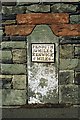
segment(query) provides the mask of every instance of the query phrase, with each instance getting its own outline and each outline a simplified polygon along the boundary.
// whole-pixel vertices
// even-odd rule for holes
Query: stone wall
[[[28,83],[30,82],[29,73],[28,71],[30,66],[31,71],[37,70],[38,64],[33,65],[33,63],[27,64],[30,62],[28,58],[28,51],[27,53],[28,47],[27,49],[29,43],[32,42],[36,41],[38,43],[42,42],[46,43],[46,41],[51,43],[55,43],[57,47],[58,59],[56,59],[56,61],[55,65],[58,71],[57,70],[58,78],[58,87],[57,96],[56,98],[56,93],[55,91],[53,96],[53,92],[50,97],[50,90],[47,97],[43,97],[43,99],[41,99],[42,103],[46,103],[63,104],[69,103],[74,104],[80,104],[79,96],[80,74],[80,21],[80,4],[79,2],[67,3],[62,2],[60,3],[51,2],[47,3],[47,2],[40,3],[20,2],[14,3],[2,2],[0,11],[1,15],[0,15],[2,18],[0,26],[0,36],[1,40],[0,44],[1,48],[0,53],[0,61],[2,62],[1,66],[0,85],[0,90],[2,93],[2,104],[8,106],[19,105],[17,106],[23,105],[27,105],[29,100],[29,97],[35,96],[34,93],[30,92],[28,88],[29,88]],[[45,85],[44,81],[47,81],[45,76],[45,80],[40,78],[42,82],[42,86],[46,86]],[[54,65],[50,64],[51,65],[46,64],[46,66],[48,66],[45,70],[50,68]],[[48,77],[48,74],[44,73],[46,74],[44,75]],[[35,72],[34,74],[34,78],[36,76]],[[37,98],[40,100],[41,96]],[[39,64],[40,68],[42,64]],[[44,63],[42,67],[45,66]],[[51,71],[50,74],[52,76]],[[48,98],[50,98],[50,102],[49,100]],[[39,96],[40,94],[36,95]],[[34,69],[32,68],[35,67]]]

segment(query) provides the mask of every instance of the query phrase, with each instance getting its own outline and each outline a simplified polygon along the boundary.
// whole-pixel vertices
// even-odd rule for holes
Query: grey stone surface
[[[12,76],[10,75],[0,75],[0,88],[4,88],[2,89],[7,88],[8,89],[9,88],[10,90],[11,86]]]
[[[20,64],[1,64],[1,73],[4,74],[26,74],[26,65]]]
[[[74,46],[72,45],[60,45],[60,58],[64,59],[73,58],[74,58]]]
[[[80,22],[80,15],[71,15],[70,18],[70,23],[75,24],[75,23],[79,24]]]
[[[16,63],[25,63],[27,61],[26,58],[26,49],[13,49],[12,52],[13,58],[13,62]]]
[[[57,4],[53,4],[51,7],[51,11],[54,12],[67,12],[65,13],[70,12],[76,12],[77,6],[77,5],[68,4],[62,3],[55,3]]]
[[[28,61],[27,59],[28,71],[28,91],[29,101],[28,99],[29,104],[32,103],[58,103],[58,72],[57,74],[58,70],[58,48],[57,50],[58,46],[58,37],[53,34],[50,28],[46,25],[38,25],[34,30],[30,36],[28,36],[28,38],[27,55]],[[45,43],[43,44],[48,43],[55,43],[56,50],[56,54],[55,63],[43,63],[31,62],[31,43]]]
[[[11,80],[12,79],[12,75],[0,75],[0,80],[5,79],[6,80],[7,79]]]
[[[5,89],[7,90],[3,89],[2,92],[2,105],[25,105],[26,103],[27,96],[26,95],[26,90],[17,90]]]
[[[28,36],[28,39],[33,43],[57,43],[59,41],[59,37],[55,36],[51,30],[52,29],[48,26],[46,25],[37,25],[34,30],[30,36]]]
[[[78,85],[80,85],[80,72],[78,71],[79,72],[75,72],[75,76],[74,83]]]
[[[69,103],[76,104],[80,103],[80,99],[79,96],[80,96],[79,93],[80,95],[79,91],[79,89],[80,91],[79,86],[75,85],[61,85],[63,86],[59,86],[59,99],[60,103]]]
[[[13,89],[20,89],[18,90],[23,89],[27,89],[26,82],[27,82],[26,77],[26,75],[13,75],[12,84],[13,85]]]
[[[50,5],[42,5],[37,4],[33,5],[27,6],[27,10],[31,11],[32,12],[50,12]]]
[[[15,40],[15,42],[12,41],[8,42],[1,42],[1,46],[2,50],[4,48],[26,48],[26,43],[24,42],[19,42]]]
[[[74,50],[75,57],[80,58],[80,46],[76,46],[75,48],[75,52]]]
[[[10,75],[0,75],[0,88],[5,89],[10,89],[11,87],[12,76]]]
[[[22,6],[2,6],[2,13],[7,15],[12,14],[21,14],[25,13],[26,9],[26,7]]]
[[[75,37],[70,36],[66,36],[64,37],[60,37],[60,44],[80,44],[80,36],[73,36]]]
[[[12,56],[11,51],[7,50],[9,51],[5,50],[7,51],[0,51],[0,60],[3,62],[7,62],[5,63],[9,62],[7,63],[11,62],[12,58]]]
[[[75,69],[73,70],[77,69],[79,62],[79,60],[77,59],[60,59],[60,69],[63,70],[72,70]]]
[[[74,80],[74,71],[72,70],[68,70],[70,71],[67,70],[65,71],[59,71],[59,84],[62,85],[73,84]]]

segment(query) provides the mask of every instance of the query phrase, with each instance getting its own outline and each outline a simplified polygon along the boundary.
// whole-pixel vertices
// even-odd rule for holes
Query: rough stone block
[[[60,58],[65,59],[70,58],[74,58],[74,48],[72,44],[72,46],[66,45],[60,45]]]
[[[27,24],[31,25],[40,24],[48,24],[61,23],[68,23],[69,21],[69,14],[65,13],[66,14],[62,13],[59,13],[61,14],[57,13],[53,14],[54,13],[47,13],[49,14],[43,13],[36,13],[38,14],[34,13],[31,13],[27,14],[18,14],[16,18],[18,24]]]
[[[80,30],[79,32],[80,27],[80,24],[54,24],[56,25],[51,25],[51,28],[54,33],[58,36],[80,36]]]
[[[79,62],[79,60],[77,59],[60,59],[60,69],[63,70],[73,70],[77,69]]]
[[[12,7],[4,6],[2,6],[2,13],[4,14],[8,14],[6,15],[12,14]]]
[[[1,42],[1,47],[2,49],[9,48],[26,48],[26,42],[22,42],[14,41],[16,42],[11,41],[9,42]]]
[[[74,24],[77,23],[77,24],[80,23],[80,15],[71,15],[70,18],[70,23]]]
[[[51,7],[51,11],[54,12],[67,12],[65,13],[69,12],[67,13],[71,12],[70,13],[74,12],[72,13],[76,12],[77,6],[77,5],[68,4],[62,3],[55,3],[57,4],[53,4]]]
[[[12,56],[11,51],[0,51],[0,58],[1,62],[6,63],[11,63],[12,59]]]
[[[2,92],[2,105],[25,105],[26,103],[27,96],[26,95],[26,90],[17,90],[5,89],[7,90],[3,89]]]
[[[80,44],[80,36],[63,36],[65,37],[60,37],[60,44]]]
[[[50,12],[50,5],[45,5],[33,4],[34,5],[27,6],[27,10],[31,11],[32,12]]]
[[[12,76],[10,75],[0,75],[0,82],[1,88],[6,89],[10,89],[11,87]]]
[[[59,71],[59,84],[62,85],[72,84],[74,80],[74,71],[68,70],[70,71]]]
[[[2,6],[2,13],[7,15],[12,14],[20,14],[25,13],[26,9],[24,6]]]
[[[11,80],[12,79],[12,75],[0,75],[0,80]]]
[[[80,71],[80,59],[78,59],[78,65],[76,69],[74,70],[79,71]]]
[[[80,58],[80,46],[76,46],[75,49],[75,53],[74,54],[76,58]]]
[[[28,25],[30,26],[26,25],[11,25],[9,26],[5,26],[5,31],[6,35],[21,35],[19,36],[23,35],[21,36],[29,35],[33,30],[35,26],[36,25]],[[25,14],[24,13],[24,15],[25,15]]]
[[[13,62],[16,63],[25,63],[27,61],[26,58],[26,50],[24,49],[13,49],[12,52],[13,58]]]
[[[1,73],[4,74],[26,74],[26,65],[20,64],[1,64]]]
[[[27,88],[26,83],[26,75],[13,75],[12,83],[13,87],[13,89],[27,89],[26,86]]]
[[[15,14],[11,14],[7,15],[2,14],[2,20],[15,20],[16,19],[16,15]]]
[[[15,6],[16,4],[16,0],[12,0],[14,1],[12,3],[11,0],[6,0],[8,1],[4,0],[1,0],[2,4],[2,6]]]
[[[23,42],[21,41],[26,41],[26,36],[10,36],[10,40],[13,41],[14,41],[18,42],[16,41],[20,42],[19,41]],[[24,43],[25,43],[26,42],[24,42]]]
[[[78,85],[80,85],[80,72],[78,71],[76,71],[75,74],[74,83]]]
[[[59,86],[59,99],[60,103],[69,103],[76,104],[80,103],[80,94],[79,90],[80,90],[79,86],[75,85],[68,85],[64,86]]]

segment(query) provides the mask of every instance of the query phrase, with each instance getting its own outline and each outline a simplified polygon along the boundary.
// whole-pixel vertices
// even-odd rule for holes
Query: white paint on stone
[[[29,83],[29,88],[35,95],[35,97],[30,97],[29,103],[41,103],[38,93],[39,94],[42,96],[42,100],[45,95],[47,98],[48,93],[52,95],[54,90],[56,90],[56,94],[58,91],[58,75],[56,75],[56,71],[54,66],[52,65],[54,64],[49,65],[49,67],[43,65],[43,63],[34,63],[34,64],[31,69],[32,69],[32,71],[28,71],[28,78],[29,76],[28,80],[29,78],[28,85]],[[43,86],[40,85],[41,83],[42,82]],[[40,80],[42,79],[43,81]]]

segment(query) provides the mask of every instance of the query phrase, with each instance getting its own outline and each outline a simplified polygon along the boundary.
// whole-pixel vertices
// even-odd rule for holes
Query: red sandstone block
[[[46,13],[48,14],[44,13],[31,13],[29,14],[18,14],[16,18],[17,19],[17,23],[20,24],[30,24],[28,25],[33,24],[33,25],[40,24],[52,24],[57,23],[55,24],[60,23],[69,23],[69,14],[65,13]]]
[[[35,26],[36,25],[29,26],[31,25],[27,26],[29,25],[11,25],[9,26],[5,26],[5,31],[6,35],[25,35],[23,36],[28,35],[33,31],[33,30]]]
[[[60,36],[80,36],[80,24],[52,24],[54,25],[50,25],[50,27],[55,35]],[[5,26],[5,31],[6,35],[25,35],[23,36],[27,35],[31,34],[31,33],[33,30],[35,26],[36,25],[14,25],[10,26]]]
[[[50,26],[55,35],[60,36],[80,36],[80,24],[57,24],[55,25],[56,24]]]

